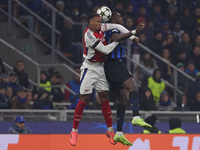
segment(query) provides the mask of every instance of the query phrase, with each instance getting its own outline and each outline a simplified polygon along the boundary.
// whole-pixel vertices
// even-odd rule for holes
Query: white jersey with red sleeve
[[[92,31],[88,28],[87,28],[84,33],[84,42],[83,40],[84,46],[84,52],[83,57],[91,62],[104,62],[105,60],[105,55],[100,52],[96,50],[95,49],[95,48],[99,43],[100,42],[104,44],[104,45],[108,45],[106,43],[105,37],[104,39],[103,31],[101,30],[98,32],[94,32]]]

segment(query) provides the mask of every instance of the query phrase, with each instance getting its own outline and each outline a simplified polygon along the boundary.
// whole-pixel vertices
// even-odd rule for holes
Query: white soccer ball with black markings
[[[109,8],[106,6],[101,6],[101,7],[97,9],[97,14],[99,14],[100,15],[103,22],[107,22],[112,16],[112,12],[111,12],[110,8]]]

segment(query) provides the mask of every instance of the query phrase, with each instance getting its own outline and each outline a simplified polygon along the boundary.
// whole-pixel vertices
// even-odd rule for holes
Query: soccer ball
[[[112,17],[112,13],[110,9],[111,8],[109,8],[106,6],[101,6],[101,7],[97,9],[97,15],[98,13],[101,17],[102,21],[106,22],[107,21]]]

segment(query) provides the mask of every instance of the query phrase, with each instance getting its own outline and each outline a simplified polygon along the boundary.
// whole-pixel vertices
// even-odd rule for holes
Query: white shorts
[[[82,65],[81,68],[81,74],[80,78],[81,82],[80,90],[80,94],[91,94],[93,92],[93,88],[95,88],[97,92],[106,91],[110,90],[109,89],[109,85],[106,79],[105,72],[104,73],[104,68],[101,62],[99,62],[93,63],[86,60],[85,60]]]

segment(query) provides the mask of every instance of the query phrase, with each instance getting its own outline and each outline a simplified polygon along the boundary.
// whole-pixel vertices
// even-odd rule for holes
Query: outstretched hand
[[[145,25],[144,23],[140,23],[136,28],[136,32],[138,33],[142,30],[144,29]]]

